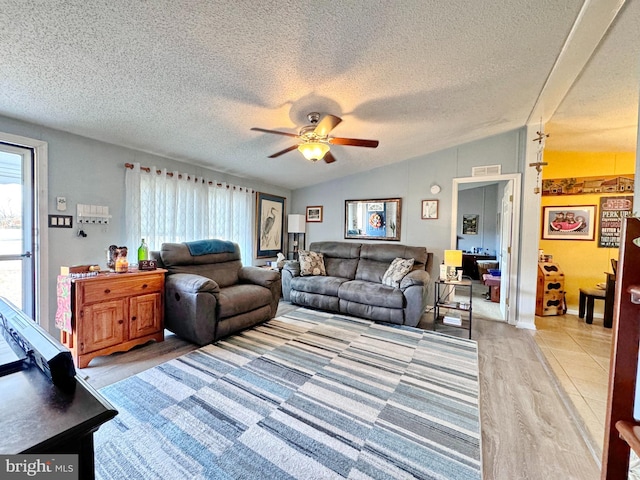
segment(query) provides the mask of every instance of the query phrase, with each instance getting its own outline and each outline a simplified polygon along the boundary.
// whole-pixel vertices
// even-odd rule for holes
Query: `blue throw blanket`
[[[196,256],[219,253],[235,253],[235,246],[233,242],[216,239],[210,239],[208,240],[201,240],[189,242],[184,242],[192,256]]]

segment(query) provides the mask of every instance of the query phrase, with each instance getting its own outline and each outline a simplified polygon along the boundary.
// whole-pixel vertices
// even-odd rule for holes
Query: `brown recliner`
[[[273,318],[276,314],[281,292],[280,276],[278,272],[255,267],[242,267],[239,248],[237,244],[220,240],[205,240],[196,242],[176,243],[163,243],[160,252],[154,252],[160,266],[168,270],[165,283],[165,327],[179,336],[199,345],[205,345]]]

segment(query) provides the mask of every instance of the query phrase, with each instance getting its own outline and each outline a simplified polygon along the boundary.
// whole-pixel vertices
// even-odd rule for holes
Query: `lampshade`
[[[444,263],[446,266],[457,267],[462,267],[462,250],[445,250],[444,255]]]
[[[288,214],[288,220],[287,224],[288,228],[288,233],[305,233],[306,221],[305,215],[297,214]]]
[[[323,158],[330,149],[329,145],[325,143],[319,142],[311,142],[306,142],[299,145],[298,149],[303,155],[306,159],[314,162]]]

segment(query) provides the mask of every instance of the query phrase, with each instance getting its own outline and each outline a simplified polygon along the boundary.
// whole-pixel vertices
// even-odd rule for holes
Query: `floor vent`
[[[489,165],[485,166],[472,167],[472,177],[487,176],[493,176],[501,174],[501,165]]]

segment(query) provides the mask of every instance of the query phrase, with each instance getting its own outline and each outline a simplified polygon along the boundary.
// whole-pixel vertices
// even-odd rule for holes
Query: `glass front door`
[[[33,152],[29,149],[0,143],[0,294],[25,312],[30,318],[35,318],[35,301],[34,240],[33,236],[34,226],[34,183]]]

